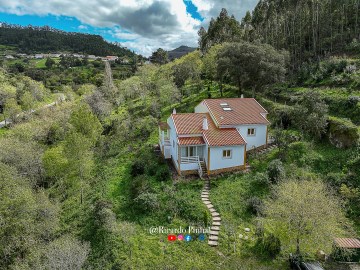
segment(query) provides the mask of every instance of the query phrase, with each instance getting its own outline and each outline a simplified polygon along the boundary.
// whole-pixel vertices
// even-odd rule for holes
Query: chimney
[[[244,96],[245,95],[241,94],[241,98],[244,98]]]
[[[176,114],[176,109],[174,107],[173,112],[173,114]]]
[[[204,130],[208,130],[208,122],[207,117],[204,117],[203,120],[203,125],[202,129]]]

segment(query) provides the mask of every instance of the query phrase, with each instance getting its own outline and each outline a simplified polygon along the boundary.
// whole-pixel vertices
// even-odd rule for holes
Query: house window
[[[223,158],[230,159],[232,158],[232,150],[223,150]]]
[[[247,135],[248,133],[248,136],[255,136],[255,128],[249,128],[248,131]]]
[[[182,147],[181,154],[182,157],[192,157],[197,156],[197,151],[196,147],[192,146],[187,146],[189,147]]]
[[[175,148],[175,141],[173,139],[173,148]]]

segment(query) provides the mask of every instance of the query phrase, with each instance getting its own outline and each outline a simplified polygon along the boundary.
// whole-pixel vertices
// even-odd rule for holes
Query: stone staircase
[[[206,206],[210,212],[212,217],[212,225],[210,229],[210,234],[208,242],[209,245],[214,247],[218,246],[219,233],[221,224],[221,218],[219,213],[217,212],[209,199],[210,185],[210,179],[207,177],[204,181],[204,188],[201,194],[201,198],[203,202]]]
[[[202,173],[201,177],[202,179],[206,179],[208,177],[207,173],[207,169],[206,164],[204,161],[200,161],[200,165]]]

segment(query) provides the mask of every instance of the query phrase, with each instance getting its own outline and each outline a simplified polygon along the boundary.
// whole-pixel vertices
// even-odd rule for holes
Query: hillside
[[[183,45],[173,50],[169,51],[168,52],[169,60],[172,60],[180,58],[185,55],[196,50],[196,48],[193,48],[186,46]]]
[[[284,7],[286,1],[264,0],[259,2],[257,13],[238,22],[223,9],[218,18],[211,20],[209,29],[200,31],[200,48],[170,62],[141,65],[135,57],[127,63],[61,57],[54,60],[18,59],[4,60],[0,73],[0,121],[10,118],[11,124],[0,130],[0,270],[37,269],[112,270],[127,269],[270,270],[289,269],[289,254],[297,254],[305,260],[319,260],[325,270],[351,270],[348,264],[336,262],[334,254],[334,238],[360,238],[360,51],[347,49],[357,43],[350,40],[355,34],[347,28],[348,36],[329,56],[321,49],[313,51],[319,45],[317,33],[324,39],[321,23],[308,23],[307,34],[286,31],[268,32],[273,12],[282,13],[281,24],[297,13],[292,1]],[[244,153],[245,169],[231,173],[223,171],[205,181],[197,175],[190,176],[178,175],[171,160],[166,161],[159,150],[159,123],[167,120],[176,109],[176,114],[195,112],[193,108],[205,99],[241,98],[254,97],[268,112],[267,134],[274,145],[266,149],[253,149]],[[203,190],[222,219],[218,231],[218,247],[211,247],[190,228],[205,229],[211,227],[212,213],[202,200]],[[338,10],[338,3],[322,6],[320,1],[313,1],[312,8],[302,6],[302,20],[295,22],[302,24],[318,11],[324,20],[323,7]],[[258,126],[251,120],[243,140],[261,133]],[[179,227],[192,237],[191,241],[169,240],[169,234],[178,236]],[[335,42],[341,39],[342,23],[336,20],[333,32]],[[55,31],[26,29],[38,35],[48,33],[43,37],[45,44]],[[344,21],[359,24],[349,8],[344,6],[341,12],[349,15]],[[209,156],[213,148],[231,159],[237,156],[225,154],[217,143],[202,153]],[[324,261],[318,258],[318,250],[324,251],[329,259]],[[52,107],[43,107],[56,99],[60,102]],[[187,52],[190,48],[182,46],[176,52]],[[185,144],[187,155],[191,157],[189,145]],[[226,110],[220,108],[220,120]],[[254,116],[253,107],[246,116]],[[169,147],[177,148],[175,139]],[[345,0],[346,4],[359,2]],[[336,50],[342,56],[334,56]]]
[[[113,55],[120,56],[133,56],[133,53],[129,50],[118,45],[107,42],[101,36],[88,34],[61,31],[47,26],[41,27],[33,27],[31,26],[25,27],[0,23],[0,45],[10,46],[15,47],[18,52],[27,54],[42,53],[67,52],[101,56]]]

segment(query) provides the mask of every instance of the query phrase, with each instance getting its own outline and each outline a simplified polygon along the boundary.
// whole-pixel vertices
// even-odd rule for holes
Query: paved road
[[[7,125],[11,124],[11,120],[10,119],[6,119],[6,123],[5,125],[5,121],[0,122],[0,128],[2,128],[6,126]],[[57,100],[56,102],[53,102],[49,104],[44,105],[42,108],[47,108],[55,106],[57,104]],[[31,113],[33,113],[37,110],[31,110]]]

